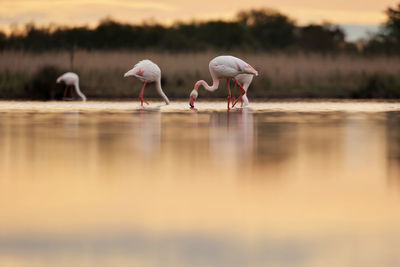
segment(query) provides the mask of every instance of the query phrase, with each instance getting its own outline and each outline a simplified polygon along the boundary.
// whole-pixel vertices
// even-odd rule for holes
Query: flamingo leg
[[[70,86],[66,86],[64,91],[64,95],[63,99],[65,99],[67,94],[68,88]]]
[[[70,86],[71,98],[74,99],[74,87],[72,86]]]
[[[235,81],[234,87],[232,91],[232,100],[231,98],[232,104],[233,104],[235,100],[236,87],[237,85]]]
[[[242,97],[246,92],[243,88],[241,84],[239,83],[235,77],[233,77],[233,78],[240,88],[241,89],[241,93],[240,95],[233,104],[232,107],[234,107],[238,101],[242,99]]]
[[[230,110],[230,103],[231,95],[230,84],[230,80],[228,77],[227,82],[228,95],[227,100],[227,109]]]
[[[143,106],[143,102],[147,104],[148,106],[149,104],[148,102],[144,100],[143,96],[145,85],[146,87],[147,82],[144,82],[140,93],[139,97],[141,101],[141,106]]]

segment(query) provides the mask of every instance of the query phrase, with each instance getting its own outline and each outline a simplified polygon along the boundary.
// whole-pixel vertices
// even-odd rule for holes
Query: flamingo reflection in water
[[[154,110],[150,111],[146,110],[140,110],[139,114],[135,115],[139,119],[139,123],[136,125],[140,125],[140,127],[135,127],[134,131],[134,135],[137,135],[131,140],[135,140],[135,145],[136,149],[142,156],[150,158],[160,149],[161,141],[161,117],[162,115],[160,111]]]
[[[210,119],[209,141],[210,147],[210,157],[217,165],[222,164],[238,166],[239,163],[243,163],[243,159],[248,159],[253,154],[254,146],[254,128],[253,115],[249,109],[240,109],[233,112],[215,112],[211,114]]]

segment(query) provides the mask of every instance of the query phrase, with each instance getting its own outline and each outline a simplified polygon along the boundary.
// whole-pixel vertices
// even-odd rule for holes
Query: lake
[[[249,108],[226,111],[224,102],[209,102],[198,100],[195,110],[189,110],[187,102],[180,102],[167,106],[152,102],[143,110],[136,102],[0,102],[0,266],[400,266],[400,102],[317,101],[269,102],[251,103]]]

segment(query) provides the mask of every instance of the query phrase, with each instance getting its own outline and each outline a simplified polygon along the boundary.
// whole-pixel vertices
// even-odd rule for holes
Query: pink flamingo
[[[241,74],[248,74],[258,76],[258,73],[252,66],[240,59],[232,56],[218,56],[210,61],[209,65],[209,69],[213,82],[211,86],[207,84],[204,80],[200,80],[196,82],[193,90],[190,95],[190,99],[189,103],[192,108],[194,108],[194,102],[198,96],[198,89],[201,84],[206,90],[210,91],[214,91],[218,88],[220,79],[226,79],[228,88],[228,99],[227,103],[228,111],[230,108],[230,103],[231,97],[230,84],[229,82],[231,78],[235,81],[235,85],[238,85],[241,90],[240,96],[233,102],[232,106],[233,108],[240,99],[246,94],[246,91],[236,77]]]
[[[139,97],[141,101],[141,106],[143,106],[143,102],[150,104],[144,100],[143,95],[144,89],[147,83],[155,82],[157,90],[168,106],[169,100],[163,91],[161,87],[161,70],[156,64],[149,60],[142,60],[136,64],[133,68],[124,74],[124,77],[133,76],[139,79],[143,84]]]
[[[71,72],[67,72],[57,78],[56,82],[59,83],[65,83],[66,87],[64,91],[64,99],[65,99],[69,88],[72,100],[74,98],[73,89],[74,88],[76,92],[82,100],[82,101],[86,101],[87,99],[85,95],[80,91],[79,82],[79,76],[75,73]]]

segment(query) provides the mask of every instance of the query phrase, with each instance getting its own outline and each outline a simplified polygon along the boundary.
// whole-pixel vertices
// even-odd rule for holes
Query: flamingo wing
[[[73,85],[78,82],[79,82],[79,76],[75,73],[71,72],[67,72],[60,76],[57,80],[57,82],[61,82],[62,80],[65,84],[69,85]]]
[[[209,67],[213,74],[220,79],[233,77],[239,74],[238,68],[237,67],[235,63],[232,59],[234,57],[228,56],[219,56],[210,61]]]
[[[254,75],[258,75],[258,72],[250,65],[244,61],[238,58],[231,56],[220,56],[215,58],[211,61],[209,66],[211,70],[215,73],[218,78],[227,78],[236,76],[239,74],[245,73]]]
[[[132,70],[131,75],[136,77],[144,81],[148,82],[152,82],[157,80],[161,78],[161,71],[159,67],[156,64],[149,60],[142,60],[136,64]]]

